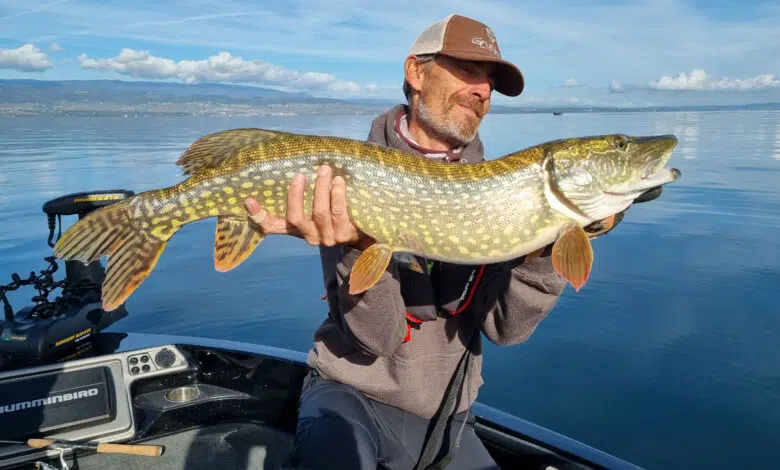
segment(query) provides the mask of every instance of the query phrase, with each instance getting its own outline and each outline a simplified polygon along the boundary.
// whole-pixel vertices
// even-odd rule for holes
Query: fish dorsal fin
[[[241,128],[222,131],[204,136],[193,143],[182,155],[176,163],[183,168],[184,175],[191,175],[204,169],[217,167],[233,156],[238,154],[241,149],[249,145],[259,145],[280,137],[290,135],[289,133],[252,128]]]

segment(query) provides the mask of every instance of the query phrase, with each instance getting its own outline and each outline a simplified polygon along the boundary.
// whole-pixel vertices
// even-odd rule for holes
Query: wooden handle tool
[[[99,453],[127,454],[131,455],[148,456],[154,457],[162,455],[165,447],[156,445],[132,445],[108,443],[90,443],[44,439],[28,439],[25,444],[32,448],[40,449],[54,445],[65,448],[78,449],[86,449],[95,451]]]

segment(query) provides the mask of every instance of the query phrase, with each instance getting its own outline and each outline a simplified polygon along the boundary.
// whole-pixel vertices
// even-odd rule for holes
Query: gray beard
[[[432,130],[457,147],[464,146],[473,140],[476,135],[476,130],[470,134],[466,134],[460,126],[456,122],[450,121],[443,122],[437,119],[433,112],[428,108],[424,102],[420,99],[417,104],[417,117],[427,128]]]

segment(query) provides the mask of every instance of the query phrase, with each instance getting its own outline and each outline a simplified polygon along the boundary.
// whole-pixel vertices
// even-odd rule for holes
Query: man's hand
[[[373,243],[373,239],[362,233],[352,224],[347,213],[346,188],[344,179],[339,176],[332,178],[332,169],[324,164],[319,169],[315,183],[313,204],[311,217],[307,217],[304,211],[304,191],[306,182],[305,175],[297,174],[291,183],[288,194],[286,219],[269,215],[255,198],[245,199],[245,207],[251,219],[267,234],[275,234],[292,235],[304,239],[311,245],[333,246],[346,244],[365,249]]]
[[[594,222],[584,228],[588,238],[592,240],[613,230],[623,219],[628,209],[602,220]],[[648,190],[641,194],[634,200],[633,204],[647,202],[658,198],[662,192],[662,187],[656,187]],[[531,260],[540,256],[548,256],[551,250],[552,244],[547,246],[526,255],[526,260]]]
[[[594,239],[611,231],[622,221],[629,206],[627,209],[603,220],[597,221],[583,228],[590,239]],[[641,194],[634,200],[633,204],[647,202],[658,198],[662,192],[662,187],[659,186],[648,190]]]

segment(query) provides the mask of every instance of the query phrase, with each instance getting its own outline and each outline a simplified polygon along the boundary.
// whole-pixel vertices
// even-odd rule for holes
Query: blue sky
[[[494,30],[504,57],[515,62],[526,75],[526,90],[520,97],[509,99],[496,94],[494,103],[522,105],[567,104],[619,105],[722,104],[780,101],[780,2],[694,1],[641,0],[636,2],[598,1],[422,1],[296,0],[281,2],[258,2],[199,0],[173,2],[69,0],[0,0],[0,78],[73,79],[139,79],[240,82],[310,93],[317,96],[401,99],[402,63],[414,39],[425,26],[454,12],[485,22]]]

